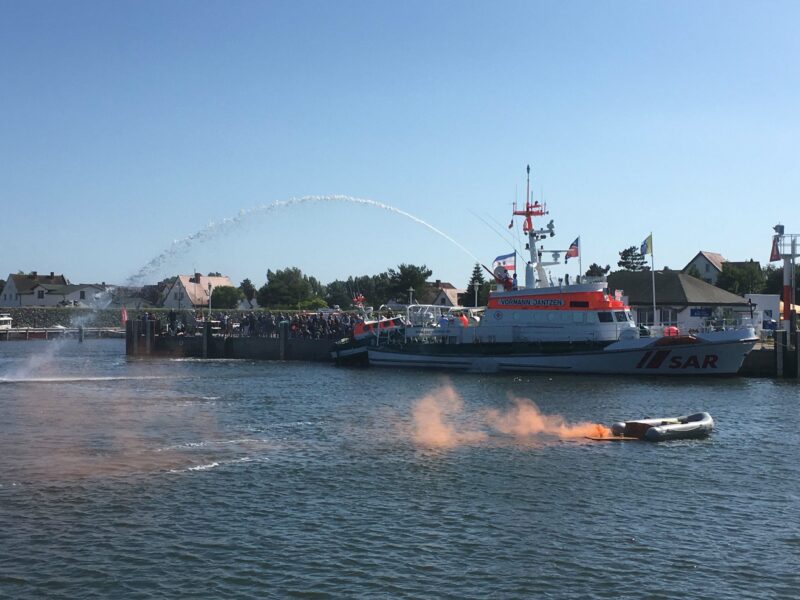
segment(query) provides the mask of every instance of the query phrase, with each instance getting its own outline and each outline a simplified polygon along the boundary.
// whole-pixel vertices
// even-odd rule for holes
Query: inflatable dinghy
[[[697,439],[707,437],[712,431],[714,423],[710,414],[705,412],[673,418],[649,419],[614,423],[611,428],[613,436],[619,436],[625,438],[635,438],[650,441],[661,441],[683,439]]]

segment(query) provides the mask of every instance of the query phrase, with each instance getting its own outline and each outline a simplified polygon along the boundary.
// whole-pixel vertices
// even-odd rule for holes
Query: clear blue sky
[[[654,234],[656,268],[682,268],[698,250],[717,251],[730,260],[768,259],[772,226],[781,220],[791,232],[800,230],[800,47],[798,2],[355,2],[194,2],[0,2],[0,192],[3,228],[0,277],[20,269],[63,272],[74,282],[122,282],[175,241],[246,209],[308,195],[343,194],[387,203],[438,227],[487,263],[511,248],[502,236],[515,195],[524,196],[526,163],[533,166],[533,190],[547,201],[558,235],[551,243],[562,249],[581,236],[584,271],[592,261],[616,266],[619,251]],[[434,277],[465,287],[475,261],[458,247],[407,218],[361,205],[324,202],[247,215],[244,223],[165,262],[148,280],[181,273],[218,271],[261,285],[267,270],[295,266],[325,282],[355,274],[375,274],[403,262],[428,265]],[[577,260],[552,272],[577,274]]]

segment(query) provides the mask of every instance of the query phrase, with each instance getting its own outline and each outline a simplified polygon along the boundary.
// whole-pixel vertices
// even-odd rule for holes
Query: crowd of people
[[[294,338],[315,340],[326,339],[336,340],[351,336],[356,323],[363,321],[362,317],[354,314],[342,312],[304,312],[298,313],[270,312],[230,313],[213,311],[211,316],[212,330],[215,335],[246,337],[279,337],[281,323],[286,321],[290,337]],[[167,330],[170,335],[190,334],[200,328],[206,319],[206,315],[200,312],[193,316],[184,312],[178,313],[173,310],[168,313]]]

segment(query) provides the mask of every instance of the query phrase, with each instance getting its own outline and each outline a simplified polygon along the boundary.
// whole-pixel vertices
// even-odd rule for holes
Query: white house
[[[110,290],[104,284],[74,284],[60,285],[38,284],[32,290],[34,306],[72,306],[102,308],[106,306],[111,300]]]
[[[702,280],[713,285],[716,285],[717,280],[722,271],[723,265],[727,261],[721,254],[705,251],[700,251],[682,270],[683,273],[689,273],[693,266],[699,274]]]
[[[60,298],[50,303],[56,296],[46,298],[50,291],[47,286],[56,287],[68,285],[68,281],[64,275],[56,275],[53,271],[49,275],[40,275],[35,271],[28,274],[9,274],[5,285],[0,293],[0,306],[52,306],[57,305]]]
[[[755,324],[758,329],[762,329],[765,322],[775,321],[777,323],[781,318],[780,306],[781,307],[780,295],[776,294],[746,294],[745,297],[752,305],[755,309],[754,314]]]
[[[761,269],[760,263],[752,260],[748,261],[727,261],[721,254],[705,251],[700,251],[682,270],[683,273],[689,273],[694,267],[702,280],[713,285],[717,284],[718,279],[722,272],[724,265],[727,264],[739,267]]]
[[[451,283],[445,282],[441,282],[441,280],[436,280],[435,283],[429,283],[432,287],[436,289],[437,293],[431,304],[435,305],[452,307],[460,305],[458,299],[459,294],[463,294],[466,290],[460,290],[456,288]]]
[[[164,308],[187,309],[195,309],[208,306],[210,297],[214,288],[223,286],[236,287],[228,276],[204,276],[196,272],[193,276],[187,275],[179,275],[173,284],[166,291],[162,304]]]

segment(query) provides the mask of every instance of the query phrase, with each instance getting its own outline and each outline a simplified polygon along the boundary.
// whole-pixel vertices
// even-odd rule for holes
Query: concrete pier
[[[331,362],[330,352],[334,341],[329,339],[311,340],[290,337],[288,323],[282,324],[278,327],[279,337],[244,337],[213,335],[211,323],[205,323],[201,333],[191,336],[180,336],[160,335],[162,329],[158,321],[147,321],[146,327],[141,320],[127,321],[126,334],[126,352],[127,356],[188,357],[214,359],[223,358],[261,360],[275,360]]]

